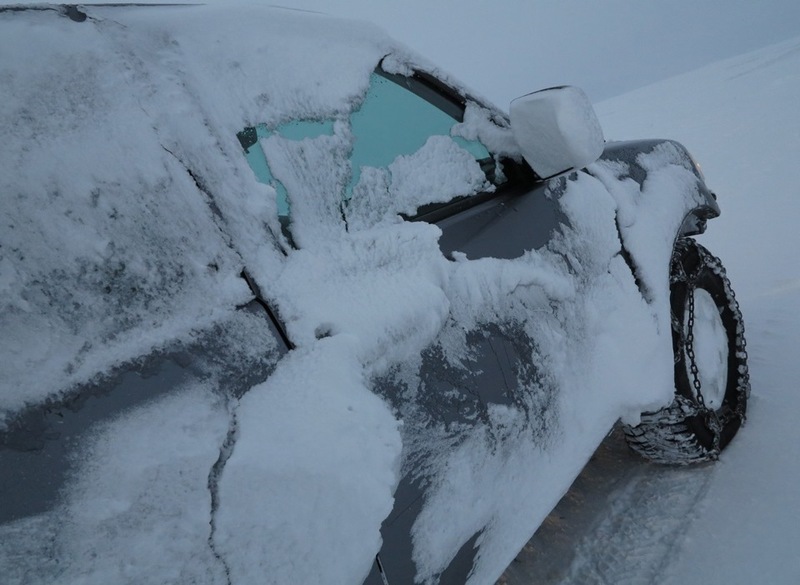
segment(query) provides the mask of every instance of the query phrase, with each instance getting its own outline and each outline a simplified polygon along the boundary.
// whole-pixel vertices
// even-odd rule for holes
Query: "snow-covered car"
[[[574,87],[551,88],[514,100],[507,115],[374,27],[317,15],[259,6],[0,6],[0,331],[0,569],[5,583],[492,583],[532,535],[612,427],[621,419],[632,447],[651,459],[675,464],[716,458],[744,420],[749,385],[741,314],[720,262],[692,239],[720,209],[686,148],[669,140],[606,143],[587,97]]]

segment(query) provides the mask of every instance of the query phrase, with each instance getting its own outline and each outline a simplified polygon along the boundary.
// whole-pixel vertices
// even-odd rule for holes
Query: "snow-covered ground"
[[[596,107],[608,137],[667,136],[681,140],[702,164],[708,184],[717,192],[723,213],[699,240],[724,260],[745,316],[752,387],[747,424],[716,464],[691,469],[666,469],[637,463],[619,451],[621,436],[612,437],[558,511],[519,559],[521,563],[506,574],[507,583],[544,582],[566,584],[606,583],[707,584],[743,585],[757,583],[784,585],[800,583],[800,488],[800,425],[796,424],[800,406],[797,381],[800,376],[800,261],[798,257],[800,206],[800,166],[796,163],[800,145],[800,37],[710,65],[601,103]],[[547,560],[548,548],[567,559]]]
[[[700,240],[723,259],[738,295],[747,326],[752,388],[748,423],[714,468],[707,492],[696,508],[663,579],[663,583],[800,583],[800,488],[800,393],[796,392],[800,371],[800,266],[800,224],[800,108],[800,37],[795,39],[717,63],[599,104],[599,113],[608,137],[643,135],[671,136],[684,143],[701,163],[711,188],[717,191],[723,214]]]

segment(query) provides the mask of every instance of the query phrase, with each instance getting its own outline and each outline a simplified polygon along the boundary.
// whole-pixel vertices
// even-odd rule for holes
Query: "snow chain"
[[[738,417],[744,425],[745,418],[744,405],[750,389],[747,365],[746,341],[744,337],[744,328],[738,302],[722,265],[716,258],[708,254],[702,246],[696,245],[694,241],[688,238],[682,238],[677,241],[673,251],[670,275],[670,284],[681,282],[685,283],[688,302],[688,316],[686,330],[673,313],[672,318],[672,327],[678,332],[679,347],[675,354],[676,363],[682,351],[688,358],[692,384],[696,398],[696,403],[683,396],[676,397],[682,412],[687,416],[702,416],[708,429],[713,433],[713,443],[709,457],[713,460],[717,460],[720,450],[720,435],[723,429],[733,417]],[[736,357],[742,359],[744,366],[739,367],[737,385],[738,391],[741,395],[735,410],[729,410],[720,417],[716,410],[707,406],[702,393],[698,367],[696,361],[694,349],[694,294],[697,287],[697,281],[705,266],[714,272],[723,282],[727,302],[736,319],[737,325],[735,345]],[[682,261],[690,247],[694,248],[698,255],[698,263],[695,271],[691,275],[687,273]]]

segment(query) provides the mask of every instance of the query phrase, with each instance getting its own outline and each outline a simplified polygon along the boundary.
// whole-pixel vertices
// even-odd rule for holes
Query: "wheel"
[[[630,448],[644,457],[658,463],[686,464],[717,459],[720,451],[726,447],[744,422],[750,389],[743,321],[735,296],[720,260],[691,238],[681,238],[676,243],[670,269],[670,296],[674,358],[675,399],[671,405],[657,412],[643,414],[639,425],[623,427]]]

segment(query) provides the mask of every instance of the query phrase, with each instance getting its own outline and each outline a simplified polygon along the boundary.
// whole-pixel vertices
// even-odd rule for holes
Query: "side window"
[[[416,79],[382,73],[373,73],[369,90],[362,106],[351,115],[351,126],[355,140],[351,161],[353,169],[353,184],[357,184],[362,167],[388,168],[400,156],[408,156],[422,148],[431,136],[448,136],[460,147],[468,152],[478,161],[490,158],[488,150],[477,141],[468,141],[458,136],[451,136],[451,129],[463,120],[463,110],[461,106],[443,98]]]
[[[328,197],[337,199],[338,213],[328,212],[328,216],[344,217],[349,227],[366,227],[398,214],[414,215],[419,208],[493,190],[495,161],[485,146],[476,140],[467,140],[457,134],[458,126],[463,120],[464,106],[436,90],[422,79],[374,72],[364,102],[343,121],[296,121],[271,129],[261,124],[238,133],[246,156],[258,180],[275,188],[279,215],[286,226],[290,217],[293,224],[309,205],[300,198]],[[288,159],[279,150],[291,151],[299,143],[304,144],[303,162],[309,158],[309,148],[337,150],[329,165],[306,166],[301,173],[290,174],[292,181],[279,180],[291,173],[277,168]],[[331,165],[342,167],[333,172]]]

